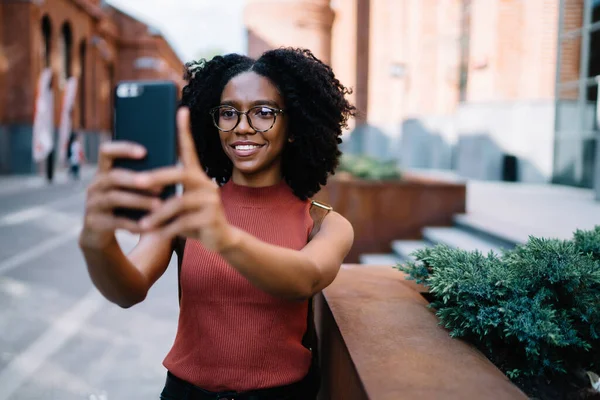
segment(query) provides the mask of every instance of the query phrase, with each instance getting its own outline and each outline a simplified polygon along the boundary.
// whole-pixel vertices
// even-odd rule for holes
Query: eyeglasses
[[[238,125],[241,119],[241,115],[246,115],[249,124],[254,131],[263,133],[271,129],[274,125],[278,114],[284,114],[284,110],[274,108],[267,106],[256,106],[251,108],[245,112],[240,111],[231,106],[226,106],[222,105],[214,108],[209,111],[212,116],[215,127],[223,132],[228,132],[234,130]]]

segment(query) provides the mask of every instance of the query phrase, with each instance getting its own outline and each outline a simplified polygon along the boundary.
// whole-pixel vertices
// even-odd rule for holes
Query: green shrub
[[[580,251],[586,254],[591,254],[595,260],[600,261],[600,226],[596,226],[594,230],[589,231],[585,231],[577,230],[574,235],[574,240],[575,244]]]
[[[338,171],[347,172],[353,176],[361,179],[376,180],[396,180],[401,178],[401,174],[397,166],[396,161],[384,161],[369,157],[346,154],[344,154],[341,158]]]
[[[563,373],[580,368],[597,369],[595,363],[600,362],[600,259],[596,257],[600,248],[600,226],[593,231],[576,233],[573,240],[565,241],[530,237],[528,243],[500,255],[464,251],[441,246],[418,251],[414,255],[417,261],[396,267],[418,282],[427,286],[434,300],[430,303],[442,325],[449,330],[451,336],[461,338],[476,345],[511,378],[521,376],[545,376]]]

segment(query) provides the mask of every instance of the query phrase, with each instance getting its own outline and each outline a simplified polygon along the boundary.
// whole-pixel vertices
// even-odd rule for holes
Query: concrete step
[[[424,241],[406,240],[397,240],[392,242],[392,248],[395,254],[404,261],[414,261],[414,258],[411,254],[416,251],[428,247],[430,247],[430,243]]]
[[[500,255],[502,246],[500,246],[496,243],[489,241],[482,237],[478,236],[474,233],[454,227],[427,227],[423,229],[423,237],[427,240],[434,244],[442,244],[468,251],[473,251],[477,250],[485,254],[492,250]]]
[[[373,253],[369,254],[362,254],[359,259],[361,264],[377,265],[382,266],[394,266],[400,262],[402,262],[400,258],[393,254],[378,254]]]
[[[529,234],[527,229],[511,224],[502,221],[489,216],[468,214],[459,214],[454,217],[454,221],[456,226],[474,233],[505,248],[512,248],[519,244],[523,244],[527,242]]]

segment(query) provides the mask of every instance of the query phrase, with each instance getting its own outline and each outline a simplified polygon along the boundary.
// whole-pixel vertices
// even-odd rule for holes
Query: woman
[[[257,60],[234,54],[186,65],[188,85],[183,89],[182,108],[177,112],[181,166],[140,173],[110,168],[115,158],[142,158],[146,150],[132,143],[111,142],[101,148],[97,177],[88,190],[85,221],[79,240],[94,284],[107,299],[125,308],[143,301],[151,287],[166,269],[178,238],[187,238],[181,262],[179,325],[174,345],[163,363],[169,372],[161,399],[307,399],[314,395],[301,392],[308,386],[311,351],[301,343],[307,328],[308,299],[332,283],[353,241],[353,230],[348,221],[334,211],[326,214],[315,237],[308,241],[313,225],[310,200],[338,164],[341,130],[356,110],[344,97],[350,92],[336,79],[331,69],[306,50],[280,49],[266,52]],[[138,245],[126,256],[118,246],[114,233],[117,228],[141,234]],[[163,186],[183,183],[183,195],[165,201],[135,193],[158,193]],[[150,211],[138,222],[115,217],[111,211],[117,207],[135,207]]]

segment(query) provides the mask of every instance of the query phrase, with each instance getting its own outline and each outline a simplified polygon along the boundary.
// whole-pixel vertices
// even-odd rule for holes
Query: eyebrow
[[[270,106],[274,108],[278,108],[279,109],[280,107],[278,103],[272,100],[256,100],[250,103],[250,107],[252,107],[260,105],[265,105]],[[225,105],[234,107],[238,107],[240,103],[236,101],[232,100],[226,100],[228,101],[223,101],[222,100],[221,105]]]

